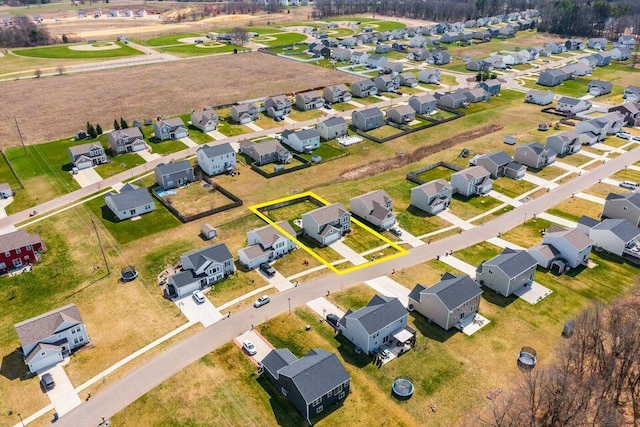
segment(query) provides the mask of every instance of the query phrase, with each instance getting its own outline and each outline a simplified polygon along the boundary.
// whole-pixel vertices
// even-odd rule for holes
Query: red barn
[[[0,273],[5,273],[9,270],[20,267],[25,264],[31,264],[40,261],[40,253],[46,251],[46,247],[38,234],[29,234],[24,230],[20,230],[0,236]]]

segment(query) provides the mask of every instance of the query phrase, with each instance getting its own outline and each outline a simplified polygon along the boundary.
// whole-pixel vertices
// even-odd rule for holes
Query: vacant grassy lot
[[[170,205],[187,217],[234,202],[219,191],[213,188],[204,181],[197,181],[185,187],[178,188],[175,195],[165,195],[164,197]]]
[[[590,161],[594,160],[593,159],[584,155],[578,153],[576,154],[568,155],[558,159],[558,161],[572,166],[579,167]]]
[[[133,153],[122,153],[110,159],[109,163],[100,165],[94,168],[97,173],[104,179],[145,163],[145,160],[140,155]]]
[[[286,45],[303,42],[306,40],[306,36],[302,34],[298,33],[291,33],[282,32],[278,33],[272,33],[268,35],[262,35],[258,37],[254,37],[251,42],[262,44],[268,46],[275,46]]]
[[[540,178],[548,180],[552,180],[567,172],[562,168],[555,166],[551,165],[545,167],[541,169],[537,169],[527,168],[527,172]]]
[[[449,181],[451,174],[455,172],[451,169],[441,166],[437,167],[421,173],[417,175],[417,179],[418,178],[426,182],[428,182],[439,179],[444,179]]]
[[[429,261],[400,270],[396,270],[394,274],[390,277],[395,281],[401,284],[409,289],[413,289],[418,283],[428,287],[432,286],[440,281],[442,275],[446,272],[454,274],[461,274],[460,272],[441,261],[433,259]]]
[[[384,125],[382,127],[368,131],[367,130],[367,134],[377,138],[383,139],[389,137],[396,135],[402,132],[402,131],[392,126]]]
[[[482,261],[489,260],[502,252],[502,248],[487,242],[481,242],[465,249],[459,250],[453,254],[455,257],[460,259],[475,267],[479,266]]]
[[[318,119],[324,116],[326,110],[320,109],[316,109],[304,111],[300,111],[294,108],[293,108],[291,112],[288,117],[296,121],[305,121],[314,119]]]
[[[98,50],[75,50],[71,49],[71,45],[57,45],[41,47],[20,49],[13,49],[11,53],[22,56],[46,59],[97,59],[114,58],[140,55],[144,55],[144,53],[130,46],[120,42],[114,42],[113,44],[119,47],[114,49]],[[89,46],[87,45],[79,45],[82,46]]]
[[[589,188],[584,191],[585,193],[589,194],[603,198],[607,197],[609,193],[614,192],[620,193],[621,192],[627,192],[619,187],[608,184],[603,183],[599,183]]]
[[[463,219],[467,220],[472,218],[498,206],[502,204],[500,201],[490,196],[481,196],[465,198],[458,195],[454,195],[449,206],[449,210],[455,215]]]
[[[572,221],[577,222],[581,216],[586,215],[596,219],[602,213],[603,205],[577,197],[573,197],[566,200],[547,211],[550,214],[558,216]]]
[[[198,45],[192,44],[184,44],[169,46],[165,46],[155,49],[161,52],[167,52],[175,55],[179,57],[185,57],[220,54],[233,52],[235,51],[240,52],[248,50],[247,48],[236,45],[224,43],[219,43],[215,43]]]
[[[140,42],[146,45],[152,47],[156,47],[180,44],[184,43],[178,40],[180,39],[187,38],[200,37],[204,37],[204,35],[196,33],[174,33],[170,34],[166,34],[153,37]]]
[[[502,177],[494,181],[493,185],[493,189],[509,197],[516,199],[524,193],[533,189],[537,186],[521,179],[519,180],[515,180],[506,177]]]

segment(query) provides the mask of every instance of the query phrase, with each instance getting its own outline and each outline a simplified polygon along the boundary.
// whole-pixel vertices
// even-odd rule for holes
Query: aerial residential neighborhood
[[[0,255],[1,338],[0,426],[219,425],[507,426],[636,425],[640,420],[638,381],[640,312],[640,26],[640,5],[626,1],[553,3],[549,0],[526,2],[352,2],[287,0],[246,2],[29,2],[0,2]]]

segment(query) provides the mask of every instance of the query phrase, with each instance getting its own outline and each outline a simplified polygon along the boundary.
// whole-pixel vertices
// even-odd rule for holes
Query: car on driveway
[[[55,383],[51,374],[49,373],[44,373],[46,374],[42,375],[41,382],[45,390],[50,390],[54,388],[55,387]]]
[[[636,190],[634,189],[638,188],[639,184],[631,181],[623,181],[618,185],[621,187],[627,189]]]
[[[402,236],[402,231],[399,227],[395,226],[394,226],[389,229],[389,231],[390,233],[398,237]]]
[[[256,354],[257,354],[257,350],[255,346],[249,339],[243,341],[243,346],[242,344],[243,349],[247,354],[252,356]]]
[[[619,138],[628,140],[631,139],[631,135],[627,132],[617,132],[615,136]]]
[[[257,308],[262,306],[270,302],[270,300],[269,296],[265,295],[264,295],[260,297],[254,302],[254,307]]]
[[[271,265],[265,262],[265,263],[260,264],[259,269],[264,272],[267,276],[271,277],[271,276],[275,275],[276,271]]]
[[[326,321],[336,329],[339,321],[339,317],[336,315],[332,313],[330,313],[326,315]]]
[[[201,304],[205,302],[205,296],[199,291],[195,291],[192,296],[196,303]]]
[[[632,140],[638,142],[640,142],[640,135],[636,136],[632,136],[631,139]]]

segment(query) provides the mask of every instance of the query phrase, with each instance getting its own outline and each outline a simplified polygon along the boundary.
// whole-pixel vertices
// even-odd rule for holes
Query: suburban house
[[[35,263],[40,261],[40,254],[48,250],[38,234],[29,234],[23,228],[19,230],[0,235],[0,274],[3,274],[15,268],[19,268],[25,265]]]
[[[68,148],[68,152],[72,166],[80,170],[107,163],[108,161],[103,146],[98,142],[91,143],[73,146]]]
[[[369,56],[366,52],[356,51],[352,51],[351,54],[350,59],[350,63],[354,64],[358,64],[365,65]]]
[[[282,118],[291,112],[291,102],[286,95],[278,95],[276,96],[267,97],[264,102],[265,114],[269,117],[276,119],[277,118]]]
[[[282,146],[279,141],[270,138],[261,141],[258,143],[246,139],[241,141],[239,145],[239,152],[244,154],[251,158],[256,164],[260,166],[271,163],[287,164],[293,159],[291,152]]]
[[[583,215],[578,222],[577,228],[590,237],[594,241],[594,246],[621,257],[629,256],[637,260],[640,256],[640,248],[637,241],[640,237],[640,229],[627,219],[618,219],[608,218],[600,221]]]
[[[449,206],[455,188],[444,179],[438,179],[420,185],[411,189],[410,205],[415,207],[431,215],[435,215],[444,210]]]
[[[589,101],[565,96],[562,96],[558,101],[556,108],[556,110],[572,114],[576,114],[589,109],[592,105]]]
[[[404,68],[403,64],[400,62],[396,62],[388,61],[383,68],[382,73],[383,74],[392,74],[396,75],[402,72]]]
[[[585,120],[578,122],[574,128],[575,132],[578,134],[583,145],[591,145],[595,143],[605,141],[610,125],[606,120],[599,120],[599,118],[595,118],[593,119]]]
[[[375,53],[378,54],[382,54],[391,52],[391,46],[390,44],[386,44],[380,43],[381,44],[377,44],[375,48]]]
[[[258,108],[252,103],[244,103],[242,104],[234,105],[231,109],[231,117],[234,122],[238,124],[247,124],[259,119],[259,115]]]
[[[309,212],[302,214],[302,222],[305,235],[306,235],[322,245],[328,245],[338,240],[351,229],[350,213],[339,203],[335,203],[326,206],[320,207]]]
[[[188,132],[184,123],[180,117],[176,117],[165,120],[158,120],[154,122],[154,127],[155,137],[161,141],[170,140],[177,140],[188,136]]]
[[[190,295],[194,292],[208,286],[213,285],[234,273],[234,268],[233,257],[227,247],[224,243],[218,243],[204,248],[195,250],[181,255],[180,260],[182,267],[180,271],[168,277],[168,281],[166,291],[169,297],[174,298],[180,298]]]
[[[442,275],[440,282],[428,288],[418,283],[409,294],[409,307],[446,330],[458,325],[460,321],[467,317],[476,315],[479,309],[480,300],[483,292],[476,282],[467,275],[456,276],[447,272]]]
[[[540,169],[555,162],[557,155],[555,151],[542,145],[538,142],[532,142],[521,145],[515,148],[514,153],[514,160],[519,163],[531,168]]]
[[[410,105],[401,105],[390,107],[386,110],[386,118],[390,121],[399,124],[409,124],[415,120],[415,111]]]
[[[436,99],[432,95],[428,94],[422,94],[420,95],[414,95],[409,98],[408,105],[414,110],[416,114],[427,115],[436,110]]]
[[[144,137],[140,129],[136,127],[131,127],[129,128],[111,131],[108,135],[108,139],[110,147],[113,152],[118,154],[123,153],[140,151],[146,149],[146,144],[144,140]]]
[[[481,285],[488,287],[503,296],[507,297],[519,289],[532,283],[538,263],[526,250],[516,250],[509,248],[504,248],[503,252],[490,260],[482,262],[476,271],[476,281]]]
[[[593,80],[589,82],[587,90],[589,95],[596,96],[600,96],[611,93],[613,86],[614,85],[610,82],[598,80]]]
[[[565,46],[567,50],[567,51],[576,50],[584,50],[586,46],[585,45],[584,41],[577,39],[570,39],[565,42]]]
[[[349,61],[350,61],[352,53],[353,52],[349,49],[343,48],[336,48],[331,51],[330,55],[332,60],[344,62]]]
[[[300,153],[310,152],[320,147],[320,133],[315,129],[304,129],[299,131],[285,130],[281,135],[283,142],[296,151]]]
[[[622,128],[625,124],[625,115],[617,111],[613,111],[602,115],[596,118],[596,120],[606,123],[608,130],[608,134],[612,135],[616,134],[622,130]]]
[[[76,350],[89,343],[89,338],[82,318],[75,304],[70,304],[29,319],[14,325],[21,344],[19,350],[30,372],[37,373],[60,362]]]
[[[505,151],[497,152],[480,156],[476,160],[476,164],[485,168],[491,174],[491,178],[496,179],[505,176],[514,179],[520,179],[525,176],[526,166],[515,162],[513,160]]]
[[[640,86],[636,86],[630,85],[624,89],[623,96],[623,98],[627,100],[627,102],[640,102]]]
[[[360,130],[365,132],[374,129],[378,128],[384,125],[384,116],[381,110],[377,107],[373,107],[362,110],[354,111],[352,114],[352,125],[356,128]]]
[[[487,91],[490,95],[491,96],[495,96],[499,94],[500,94],[501,86],[501,82],[497,79],[488,79],[488,80],[480,82],[477,87],[480,87]]]
[[[609,52],[611,54],[611,58],[612,60],[623,61],[628,60],[631,56],[632,51],[629,48],[620,46],[621,47],[616,47],[612,48]]]
[[[633,49],[635,45],[635,39],[633,35],[620,35],[617,41],[613,43],[616,46],[622,46],[626,47],[630,49]]]
[[[557,155],[561,157],[579,152],[582,144],[579,136],[576,132],[572,130],[558,132],[546,138],[546,147],[551,149],[557,153]]]
[[[361,80],[352,84],[351,87],[351,91],[352,95],[356,97],[363,98],[378,94],[378,90],[373,80],[365,79],[366,80]]]
[[[183,161],[171,162],[167,164],[161,163],[154,170],[156,180],[156,184],[163,190],[167,190],[183,186],[195,181],[194,170],[192,164],[187,160],[181,160]]]
[[[378,54],[371,54],[367,60],[367,67],[372,68],[378,68],[383,69],[387,62],[387,58]]]
[[[446,94],[439,96],[441,97],[436,96],[436,101],[438,106],[442,106],[454,109],[462,108],[468,105],[467,96],[462,92],[453,92]]]
[[[439,50],[434,50],[432,53],[432,60],[434,65],[438,65],[440,66],[448,64],[451,62],[451,56],[448,52],[441,50],[437,49]]]
[[[527,250],[542,268],[549,269],[558,273],[562,273],[568,269],[575,268],[587,262],[592,248],[593,241],[581,231],[576,228],[566,229],[554,225],[549,228],[544,236],[542,243]]]
[[[238,251],[238,259],[243,265],[249,269],[255,269],[261,264],[267,262],[271,262],[293,251],[297,246],[289,237],[271,225],[267,225],[262,227],[248,231],[246,235],[248,246]],[[287,221],[281,221],[276,224],[291,236],[296,237],[296,232]]]
[[[396,217],[393,213],[393,201],[387,193],[383,190],[375,190],[350,199],[350,209],[352,214],[362,219],[383,230],[387,230],[395,224]]]
[[[132,184],[128,183],[121,188],[119,193],[111,192],[107,194],[104,198],[106,205],[119,220],[123,220],[138,216],[152,211],[156,208],[155,203],[149,192],[146,188],[141,188]]]
[[[304,111],[322,108],[325,101],[323,97],[316,91],[309,91],[305,92],[296,94],[295,99],[297,109]]]
[[[599,50],[603,50],[606,49],[607,45],[608,42],[606,38],[589,38],[587,42],[587,47],[591,49]]]
[[[313,418],[325,410],[344,401],[350,392],[350,376],[335,354],[319,348],[312,349],[303,357],[298,359],[286,348],[272,349],[260,363],[261,372],[291,403],[305,418],[310,426]]]
[[[211,176],[229,172],[236,168],[236,153],[230,143],[225,143],[211,146],[206,144],[198,148],[196,152],[199,167],[208,175]]]
[[[439,69],[430,68],[426,68],[418,71],[418,81],[429,84],[440,84],[440,77],[441,73]]]
[[[562,83],[565,79],[566,75],[564,71],[557,69],[548,69],[541,72],[538,77],[537,84],[544,86],[551,87],[556,86]]]
[[[344,136],[348,134],[348,127],[347,123],[343,117],[332,117],[317,123],[316,128],[321,137],[325,140],[330,140],[339,137]]]
[[[611,53],[606,51],[596,53],[591,56],[597,59],[597,66],[601,67],[604,66],[610,65],[611,59]]]
[[[398,77],[399,77],[400,85],[402,86],[411,87],[415,87],[419,84],[416,77],[413,73],[409,72],[403,72],[405,73],[400,73]]]
[[[490,172],[481,166],[472,166],[472,167],[462,170],[451,175],[450,181],[455,191],[465,197],[488,194],[492,188],[492,181],[490,177]]]
[[[352,100],[352,96],[347,86],[343,84],[338,85],[330,86],[323,88],[323,98],[328,102],[334,104],[334,103],[347,102]]]
[[[406,58],[411,61],[421,62],[424,61],[428,60],[431,56],[431,52],[427,49],[423,48],[419,47],[421,48],[416,48],[407,54]]]
[[[623,193],[619,194],[615,193],[609,193],[606,198],[602,215],[603,218],[626,219],[628,220],[637,227],[640,226],[640,193],[634,193]]]
[[[539,105],[547,105],[552,103],[554,99],[554,93],[549,90],[545,91],[532,89],[526,93],[525,98],[525,103],[531,103]]]
[[[394,92],[399,89],[400,85],[400,79],[397,75],[389,74],[384,74],[374,78],[374,83],[379,92]]]
[[[404,336],[407,330],[411,333],[410,339],[415,339],[415,331],[407,327],[408,312],[399,300],[394,297],[375,295],[366,306],[356,311],[348,310],[338,323],[338,328],[341,334],[350,341],[361,351],[366,354],[371,354],[384,345],[392,343],[394,339],[401,341],[407,341]]]
[[[491,100],[489,93],[482,88],[478,87],[474,89],[458,89],[456,92],[463,94],[465,96],[468,103],[474,103]]]
[[[216,130],[218,125],[219,119],[217,115],[212,108],[206,108],[201,111],[191,110],[191,116],[190,118],[192,126],[197,128],[204,132],[208,132]]]
[[[626,102],[609,108],[608,112],[617,112],[621,114],[624,121],[624,125],[631,126],[636,126],[640,125],[640,104],[632,102]]]

